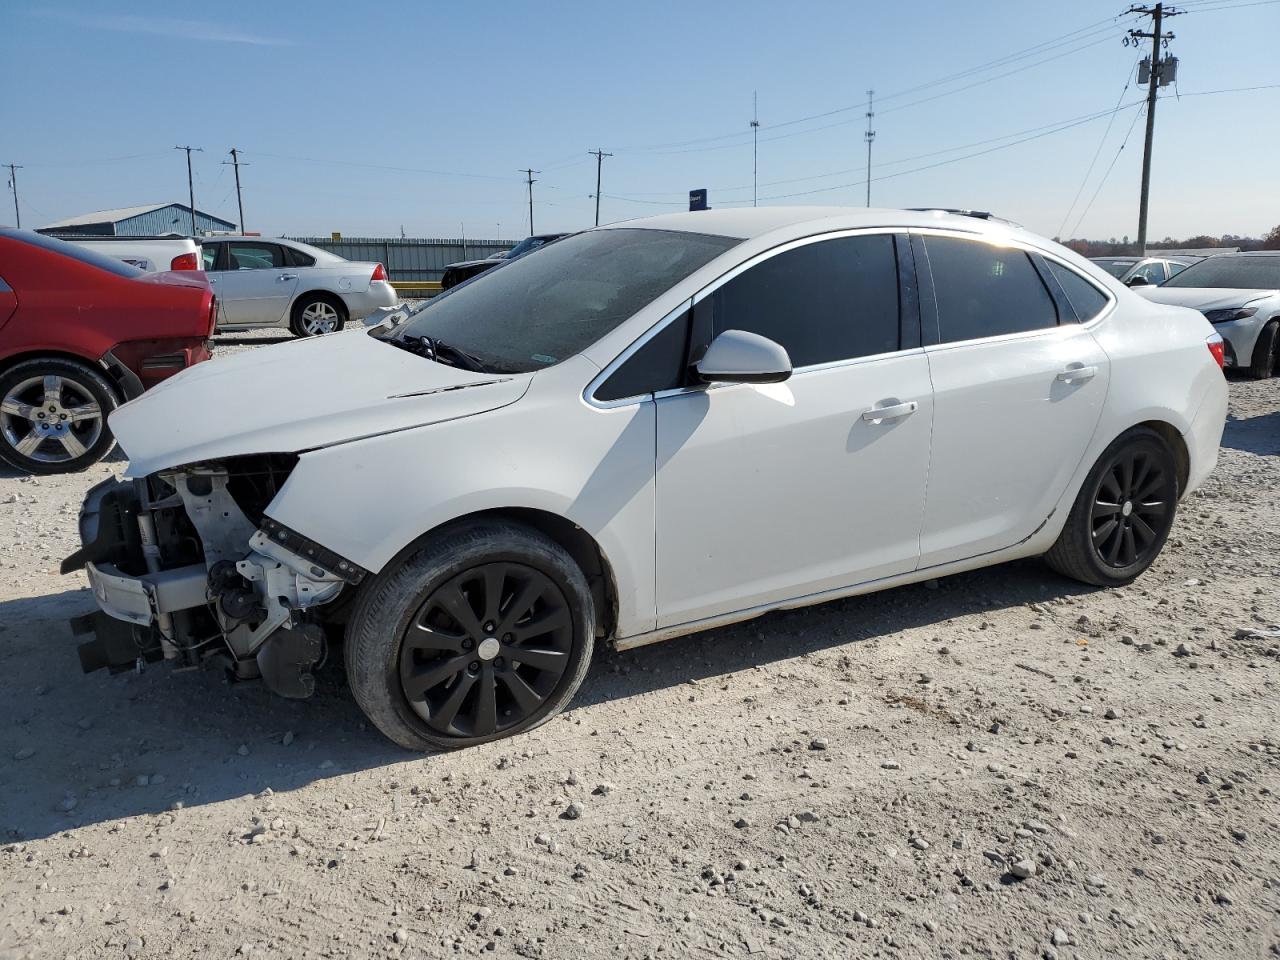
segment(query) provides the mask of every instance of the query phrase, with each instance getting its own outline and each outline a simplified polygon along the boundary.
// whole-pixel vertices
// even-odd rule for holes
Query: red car
[[[215,298],[203,272],[149,273],[65,242],[27,231],[0,227],[0,457],[22,471],[39,474],[77,471],[103,458],[115,446],[107,416],[122,403],[141,394],[148,387],[196,363],[209,359],[216,312]]]

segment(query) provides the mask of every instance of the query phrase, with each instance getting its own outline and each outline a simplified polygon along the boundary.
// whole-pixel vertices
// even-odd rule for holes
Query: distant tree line
[[[1280,224],[1261,237],[1253,237],[1225,234],[1221,236],[1199,235],[1183,239],[1168,237],[1158,241],[1149,241],[1147,245],[1148,250],[1167,249],[1194,249],[1224,247],[1237,247],[1242,250],[1280,250]],[[1071,239],[1060,242],[1086,257],[1133,255],[1142,253],[1127,235],[1118,239],[1113,237],[1108,240]]]

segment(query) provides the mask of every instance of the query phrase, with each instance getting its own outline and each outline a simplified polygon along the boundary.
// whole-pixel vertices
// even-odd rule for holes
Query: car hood
[[[1129,289],[1153,302],[1188,307],[1203,311],[1238,306],[1277,295],[1277,291],[1242,288],[1207,288],[1148,286]]]
[[[293,453],[482,413],[517,401],[527,389],[533,374],[514,375],[478,373],[447,366],[391,346],[361,332],[353,331],[281,344],[201,363],[171,378],[113,412],[110,427],[130,459],[127,476],[145,476],[157,470],[216,458],[257,453]]]

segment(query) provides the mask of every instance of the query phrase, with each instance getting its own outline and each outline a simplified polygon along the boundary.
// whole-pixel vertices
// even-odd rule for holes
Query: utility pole
[[[245,221],[243,208],[239,170],[240,162],[238,158],[239,151],[235,148],[231,148],[229,152],[232,159],[231,163],[234,167],[235,179],[235,185],[239,214],[239,222],[240,233],[244,234],[245,229],[244,225]]]
[[[595,156],[597,160],[597,182],[595,196],[595,225],[599,227],[600,217],[600,202],[601,180],[602,161],[604,157],[613,157],[611,153],[604,152],[600,147],[593,151],[588,151],[589,155]]]
[[[876,135],[872,127],[872,122],[874,115],[873,106],[874,90],[868,90],[868,108],[866,113],[867,127],[864,137],[866,141],[867,149],[866,207],[871,207],[871,167],[872,145]]]
[[[758,206],[758,129],[760,125],[758,121],[758,93],[753,90],[753,119],[750,124],[753,134],[753,207]]]
[[[10,184],[13,194],[15,218],[15,227],[19,228],[21,227],[18,197],[18,190],[16,180],[16,169],[22,169],[22,166],[11,163],[7,165],[10,171]]]
[[[541,172],[529,168],[525,168],[519,172],[525,172],[527,180],[529,212],[529,225],[530,235],[532,236],[534,232],[533,201],[532,186],[537,181],[533,178],[533,174]]]
[[[174,150],[184,150],[186,155],[188,174],[189,192],[189,196],[191,219],[191,236],[194,238],[198,236],[196,224],[196,216],[194,202],[194,194],[191,155],[192,151],[202,152],[202,148],[194,147],[187,145],[182,146],[175,146]]]
[[[1178,15],[1184,12],[1157,2],[1153,7],[1133,5],[1125,14],[1137,13],[1152,18],[1152,29],[1149,33],[1131,28],[1125,40],[1126,44],[1138,45],[1143,38],[1152,40],[1152,50],[1149,70],[1144,149],[1141,184],[1137,245],[1139,254],[1145,254],[1149,203],[1150,171],[1158,86],[1167,84],[1173,77],[1162,77],[1163,67],[1169,59],[1160,57],[1160,48],[1175,36],[1171,33],[1162,33],[1162,25],[1164,18]]]

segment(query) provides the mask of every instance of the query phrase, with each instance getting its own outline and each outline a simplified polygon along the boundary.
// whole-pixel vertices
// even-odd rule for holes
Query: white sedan
[[[114,413],[110,424],[130,459],[126,481],[108,480],[90,493],[80,520],[84,547],[62,566],[86,571],[103,612],[77,626],[96,635],[80,651],[85,667],[127,668],[139,656],[196,665],[213,656],[286,696],[307,696],[329,632],[345,628],[346,671],[356,700],[387,737],[410,749],[462,747],[531,729],[569,703],[598,644],[624,649],[757,616],[1037,555],[1068,577],[1104,587],[1130,583],[1156,559],[1180,502],[1214,467],[1228,403],[1221,339],[1198,311],[1147,302],[1072,251],[1001,221],[930,211],[759,208],[675,214],[578,233],[362,335],[279,345],[185,371]]]
[[[291,240],[232,237],[202,239],[203,264],[219,302],[219,331],[265,327],[287,328],[300,337],[340,331],[347,320],[360,320],[399,301],[381,263],[349,261],[321,249]]]

